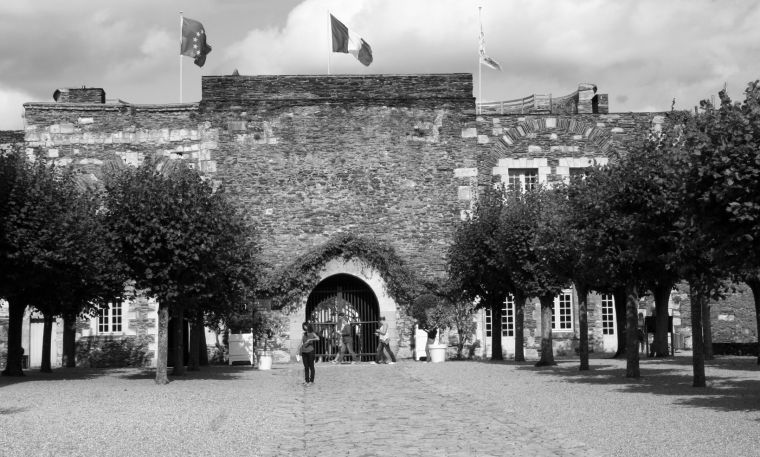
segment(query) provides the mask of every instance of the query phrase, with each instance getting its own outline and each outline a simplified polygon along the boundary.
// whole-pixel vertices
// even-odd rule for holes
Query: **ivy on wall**
[[[362,260],[368,267],[373,268],[380,274],[386,285],[386,293],[404,308],[410,306],[414,299],[422,290],[422,286],[416,275],[397,254],[394,248],[387,244],[348,233],[339,233],[324,244],[308,252],[289,265],[272,273],[264,282],[260,297],[271,299],[273,307],[281,309],[286,312],[292,311],[317,285],[321,280],[320,273],[328,262],[337,258]]]

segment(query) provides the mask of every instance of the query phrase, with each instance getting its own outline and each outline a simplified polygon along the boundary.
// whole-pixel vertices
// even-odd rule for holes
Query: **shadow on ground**
[[[590,361],[591,371],[579,371],[579,360],[561,360],[556,366],[542,367],[519,364],[516,369],[522,371],[530,371],[542,376],[555,376],[565,382],[619,386],[619,392],[644,393],[681,397],[674,402],[679,405],[707,408],[723,411],[760,411],[760,379],[747,379],[748,371],[760,372],[754,358],[745,357],[738,360],[734,357],[720,358],[706,362],[707,376],[707,388],[694,388],[690,357],[677,357],[673,359],[648,359],[640,361],[640,379],[626,378],[625,360],[607,363],[602,359],[594,359]],[[721,374],[710,373],[710,368],[714,368]]]
[[[59,368],[50,373],[42,373],[37,370],[25,370],[23,377],[0,377],[0,388],[19,383],[45,381],[85,380],[108,376],[128,380],[152,380],[156,377],[155,368]],[[238,365],[234,366],[220,365],[204,366],[198,371],[187,371],[182,375],[176,376],[172,374],[172,368],[168,368],[169,382],[199,380],[232,380],[239,379],[245,376],[249,376],[253,373],[268,373],[260,372],[249,365]],[[287,367],[274,367],[268,372],[272,375],[278,375],[288,371]]]
[[[58,368],[49,373],[45,373],[41,372],[37,369],[30,369],[24,370],[24,376],[0,376],[0,388],[10,385],[27,382],[51,381],[72,380],[80,380],[93,379],[105,375],[106,370],[102,369],[82,368]]]
[[[236,365],[232,366],[222,365],[205,366],[197,371],[187,371],[182,375],[173,375],[171,366],[168,370],[168,375],[170,382],[175,382],[198,380],[233,380],[252,375],[254,373],[266,373],[253,368],[249,365]],[[120,378],[133,380],[142,379],[154,379],[156,375],[155,368],[148,368],[144,369],[133,369],[129,372],[114,374]],[[269,372],[275,375],[286,368],[273,367]]]

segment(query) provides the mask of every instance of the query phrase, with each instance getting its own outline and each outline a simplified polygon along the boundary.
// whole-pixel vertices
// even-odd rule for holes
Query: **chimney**
[[[578,87],[578,97],[577,114],[590,114],[594,112],[593,107],[593,100],[597,90],[596,86],[594,84],[586,83],[580,83]]]
[[[78,89],[73,88],[65,89],[56,89],[53,95],[54,100],[59,103],[90,103],[105,104],[105,91],[101,88],[88,88],[83,86],[82,88]]]

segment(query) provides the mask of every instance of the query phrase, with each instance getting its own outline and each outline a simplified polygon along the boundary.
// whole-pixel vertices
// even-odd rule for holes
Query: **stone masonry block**
[[[463,178],[476,177],[478,173],[477,172],[477,168],[457,168],[455,169],[454,170],[454,174],[455,178]]]
[[[458,200],[462,201],[471,200],[472,198],[472,188],[469,186],[458,186]]]
[[[462,129],[461,133],[461,137],[464,138],[473,138],[477,137],[477,129],[473,127],[469,127],[471,128],[466,128]]]
[[[59,156],[59,150],[54,148],[50,148],[52,149],[48,149],[47,154],[48,157],[51,158],[58,158]]]
[[[210,160],[208,161],[202,161],[201,164],[201,171],[207,173],[215,173],[217,172],[217,168],[216,161]]]
[[[80,117],[79,119],[78,117],[77,123],[81,125],[93,124],[94,123],[94,119],[91,117]]]
[[[489,142],[490,141],[488,136],[486,135],[479,135],[478,134],[477,139],[478,144],[488,144]]]
[[[228,122],[227,127],[229,131],[245,131],[247,127],[246,122],[244,121],[232,121]]]

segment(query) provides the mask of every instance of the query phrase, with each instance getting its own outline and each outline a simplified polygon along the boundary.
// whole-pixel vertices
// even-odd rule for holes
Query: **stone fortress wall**
[[[593,84],[581,84],[573,95],[516,112],[487,109],[477,114],[471,74],[437,74],[433,75],[205,76],[202,80],[202,100],[198,103],[151,105],[106,102],[104,89],[82,88],[55,91],[55,102],[24,104],[26,125],[22,146],[28,155],[39,155],[62,165],[75,165],[91,180],[101,179],[103,168],[116,160],[135,165],[152,153],[187,162],[226,188],[240,208],[261,227],[265,261],[280,268],[340,232],[349,232],[389,243],[416,270],[429,279],[444,275],[445,253],[456,225],[467,213],[481,187],[506,179],[510,169],[536,169],[542,183],[565,179],[573,169],[607,161],[615,149],[624,149],[633,136],[662,128],[664,113],[609,113],[607,94],[597,94]],[[602,339],[598,296],[591,301],[589,320],[597,346]],[[0,132],[0,144],[19,146],[19,132]],[[536,326],[539,312],[526,312],[526,327]],[[528,333],[528,347],[538,347],[537,329]],[[719,327],[732,321],[727,318],[713,321],[717,336],[725,333]],[[576,336],[574,332],[557,338],[570,345]],[[688,321],[679,323],[687,334]]]

